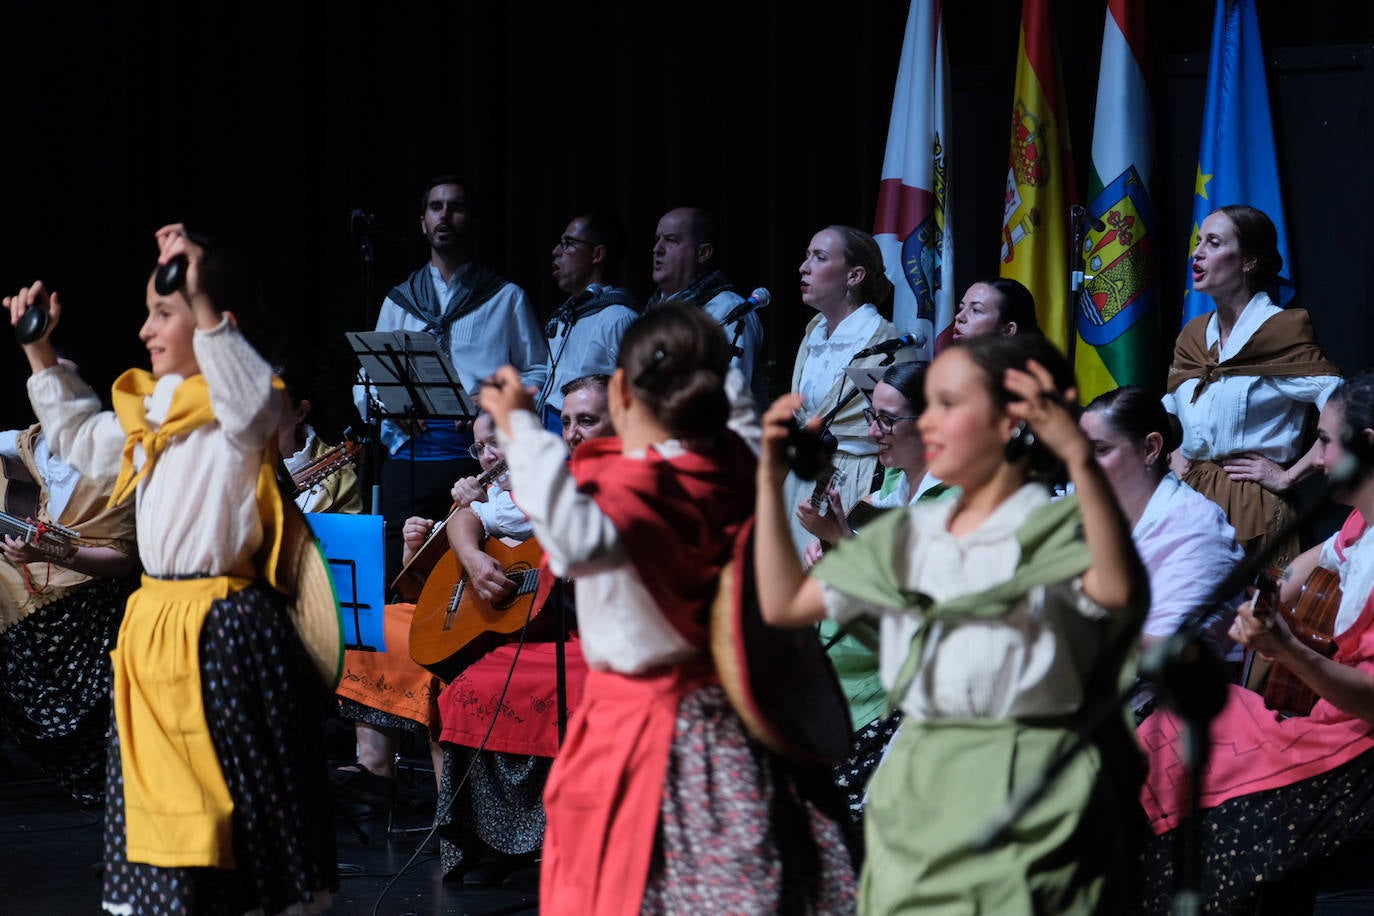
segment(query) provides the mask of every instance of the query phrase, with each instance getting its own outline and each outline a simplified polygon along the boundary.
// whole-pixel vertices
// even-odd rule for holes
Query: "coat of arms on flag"
[[[1153,254],[1155,242],[1148,231],[1154,220],[1149,194],[1135,167],[1131,165],[1106,187],[1090,205],[1088,212],[1106,226],[1102,231],[1090,230],[1084,242],[1084,256],[1087,278],[1077,303],[1077,329],[1083,340],[1092,346],[1102,346],[1118,338],[1154,306],[1157,293],[1153,280]]]

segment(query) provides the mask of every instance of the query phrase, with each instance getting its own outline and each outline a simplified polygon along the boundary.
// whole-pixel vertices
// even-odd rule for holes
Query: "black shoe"
[[[464,886],[493,887],[501,885],[516,872],[524,869],[536,860],[530,855],[498,855],[498,857],[481,862],[466,872],[463,877]]]
[[[397,779],[385,777],[375,774],[359,763],[355,763],[356,770],[337,768],[330,773],[334,792],[339,798],[387,808],[395,805]]]

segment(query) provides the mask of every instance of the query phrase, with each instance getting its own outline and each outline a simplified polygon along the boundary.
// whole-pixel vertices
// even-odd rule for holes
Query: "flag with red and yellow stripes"
[[[1069,253],[1070,243],[1069,208],[1076,198],[1066,105],[1053,33],[1053,0],[1023,0],[1011,128],[1011,140],[1004,206],[1000,275],[1018,280],[1030,290],[1036,302],[1038,323],[1048,338],[1064,350],[1069,340]]]

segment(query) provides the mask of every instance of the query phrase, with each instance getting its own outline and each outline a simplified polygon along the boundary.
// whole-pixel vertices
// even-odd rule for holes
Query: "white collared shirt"
[[[831,331],[828,327],[828,320],[823,316],[802,344],[808,353],[797,392],[803,397],[803,408],[808,419],[815,415],[844,369],[851,364],[854,354],[873,336],[883,319],[873,304],[865,304],[847,316]]]
[[[1142,631],[1146,635],[1163,638],[1173,634],[1185,617],[1209,597],[1214,589],[1243,558],[1244,552],[1235,540],[1235,531],[1221,508],[1169,472],[1161,479],[1132,533],[1134,543],[1149,576],[1152,603]],[[1226,636],[1238,602],[1233,597],[1210,623],[1204,636],[1225,658],[1238,647]]]

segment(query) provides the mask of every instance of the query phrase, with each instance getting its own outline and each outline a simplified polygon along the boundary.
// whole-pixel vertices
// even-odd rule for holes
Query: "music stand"
[[[450,419],[471,421],[475,415],[474,407],[447,355],[439,347],[435,336],[425,332],[396,330],[392,331],[347,332],[346,336],[367,377],[365,382],[375,394],[383,409],[373,416],[380,420]]]
[[[375,449],[381,449],[380,425],[384,420],[405,421],[410,429],[416,420],[451,420],[472,422],[476,412],[449,358],[431,333],[406,330],[346,332],[346,338],[362,366],[362,382],[368,390],[366,422],[376,424]],[[411,501],[414,496],[414,455],[412,451],[409,462]],[[374,487],[374,513],[381,513],[380,485]],[[380,469],[382,455],[378,452],[373,454],[373,467]]]

